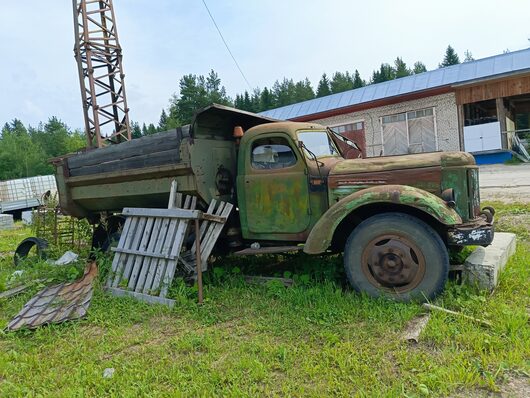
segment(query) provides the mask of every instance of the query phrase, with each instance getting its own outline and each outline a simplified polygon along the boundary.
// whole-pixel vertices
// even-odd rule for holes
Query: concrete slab
[[[516,235],[512,233],[507,233],[497,232],[491,245],[487,247],[478,247],[465,261],[463,273],[463,279],[465,283],[471,284],[479,288],[491,291],[497,286],[500,273],[504,268],[509,258],[515,253],[516,245]]]
[[[6,230],[13,229],[14,227],[14,222],[13,215],[7,214],[0,214],[0,230]]]

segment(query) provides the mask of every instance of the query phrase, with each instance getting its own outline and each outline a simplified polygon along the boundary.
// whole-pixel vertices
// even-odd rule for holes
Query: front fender
[[[382,185],[361,190],[349,195],[336,203],[326,211],[315,225],[311,231],[304,247],[304,252],[310,254],[316,254],[324,252],[330,246],[335,230],[340,223],[348,214],[365,205],[379,203],[389,203],[408,206],[418,209],[431,216],[443,224],[448,225],[462,224],[462,220],[456,211],[448,206],[445,201],[435,195],[423,190],[409,186],[399,185]]]

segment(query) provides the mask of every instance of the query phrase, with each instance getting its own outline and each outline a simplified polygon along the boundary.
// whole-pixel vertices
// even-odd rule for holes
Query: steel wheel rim
[[[424,278],[426,267],[426,261],[423,253],[417,245],[405,236],[397,234],[384,234],[373,239],[367,244],[363,250],[361,258],[361,267],[364,274],[371,284],[380,289],[395,293],[405,293],[410,291],[417,287]]]

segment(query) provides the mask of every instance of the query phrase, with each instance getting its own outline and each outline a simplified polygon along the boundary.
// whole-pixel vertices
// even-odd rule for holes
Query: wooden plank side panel
[[[178,257],[179,253],[181,252],[185,237],[186,237],[188,228],[189,220],[179,220],[179,224],[177,228],[171,249],[169,255],[173,257]],[[160,297],[164,297],[166,296],[171,283],[174,277],[175,271],[176,271],[177,261],[171,260],[167,262],[167,267],[163,275],[163,280],[160,292]],[[188,202],[187,206],[191,209],[195,209],[197,197],[192,197]]]
[[[128,255],[126,254],[117,253],[115,257],[119,258],[118,259],[117,264],[114,274],[112,275],[113,279],[111,286],[116,287],[122,279],[122,275],[125,263],[127,259]],[[135,217],[131,219],[130,227],[125,235],[124,248],[129,250],[132,243],[132,238],[136,232],[136,228],[139,222],[139,218]]]
[[[121,253],[116,253],[113,259],[111,268],[111,272],[108,277],[106,285],[110,287],[111,286],[118,267],[119,262],[122,255]],[[132,220],[131,218],[127,218],[124,224],[118,245],[118,248],[124,248],[127,236],[131,226]]]
[[[153,232],[153,228],[155,221],[153,217],[147,219],[140,245],[138,250],[141,252],[146,252],[150,237]],[[129,280],[128,287],[130,289],[134,289],[137,283],[138,277],[144,261],[144,256],[136,256],[134,262],[133,266]]]
[[[149,294],[150,290],[153,290],[159,288],[153,286],[153,281],[155,277],[156,271],[159,261],[158,259],[152,258],[147,261],[148,265],[149,264],[147,273],[142,291],[145,294]],[[167,236],[169,225],[171,220],[167,218],[162,218],[159,234],[155,245],[154,252],[160,252],[163,245]]]
[[[117,160],[130,158],[136,156],[140,156],[156,152],[159,152],[173,149],[178,151],[180,146],[181,140],[176,133],[172,134],[160,133],[162,134],[153,135],[114,145],[72,156],[68,158],[68,164],[71,169],[94,165]]]
[[[207,269],[207,261],[220,234],[224,226],[224,223],[213,223],[213,228],[208,239],[206,240],[204,249],[201,243],[201,261],[203,266],[202,269]],[[233,207],[233,205],[229,203],[225,203],[224,209],[221,213],[221,216],[228,217]]]
[[[104,172],[126,172],[130,170],[179,163],[181,159],[178,151],[174,149],[166,151],[159,152],[141,156],[137,156],[126,159],[83,167],[80,168],[70,169],[70,177],[81,176],[103,173]]]
[[[183,220],[172,219],[170,220],[167,234],[162,238],[163,242],[161,248],[161,252],[166,255],[170,254],[171,245],[178,237],[176,236],[177,228],[181,223],[186,222]],[[168,259],[158,259],[153,266],[152,264],[154,274],[153,279],[151,286],[151,290],[155,291],[159,289],[162,278],[166,270]]]
[[[149,268],[151,261],[151,257],[143,260],[137,281],[134,287],[135,292],[139,292],[143,289],[145,281]],[[155,248],[159,234],[162,221],[162,218],[156,218],[154,222],[152,232],[149,238],[149,241],[147,245],[147,251],[153,252]]]
[[[458,105],[477,102],[493,99],[525,94],[530,94],[530,76],[523,76],[514,78],[479,83],[468,86],[457,88],[455,93],[457,103]]]
[[[139,248],[141,242],[141,238],[144,232],[147,220],[147,217],[140,217],[138,223],[137,228],[133,237],[133,239],[130,247],[124,250],[135,251]],[[125,278],[125,280],[129,281],[136,256],[131,253],[127,253],[127,260],[126,260],[122,276],[122,282]]]
[[[171,309],[175,304],[175,300],[148,295],[132,291],[125,290],[116,288],[107,288],[107,290],[114,295],[120,297],[132,297],[138,300],[146,302],[153,304],[160,304],[169,306]]]
[[[198,210],[180,209],[170,209],[148,208],[124,208],[122,214],[126,216],[137,216],[152,217],[175,218],[183,218],[190,219],[201,218],[202,212]]]

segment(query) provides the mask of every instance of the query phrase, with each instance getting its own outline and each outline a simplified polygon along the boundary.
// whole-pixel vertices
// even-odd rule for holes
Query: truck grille
[[[472,219],[476,217],[480,212],[480,203],[479,180],[479,175],[478,168],[472,168],[468,170],[467,174],[468,186],[468,194],[469,202],[468,200],[469,212],[469,218]]]

